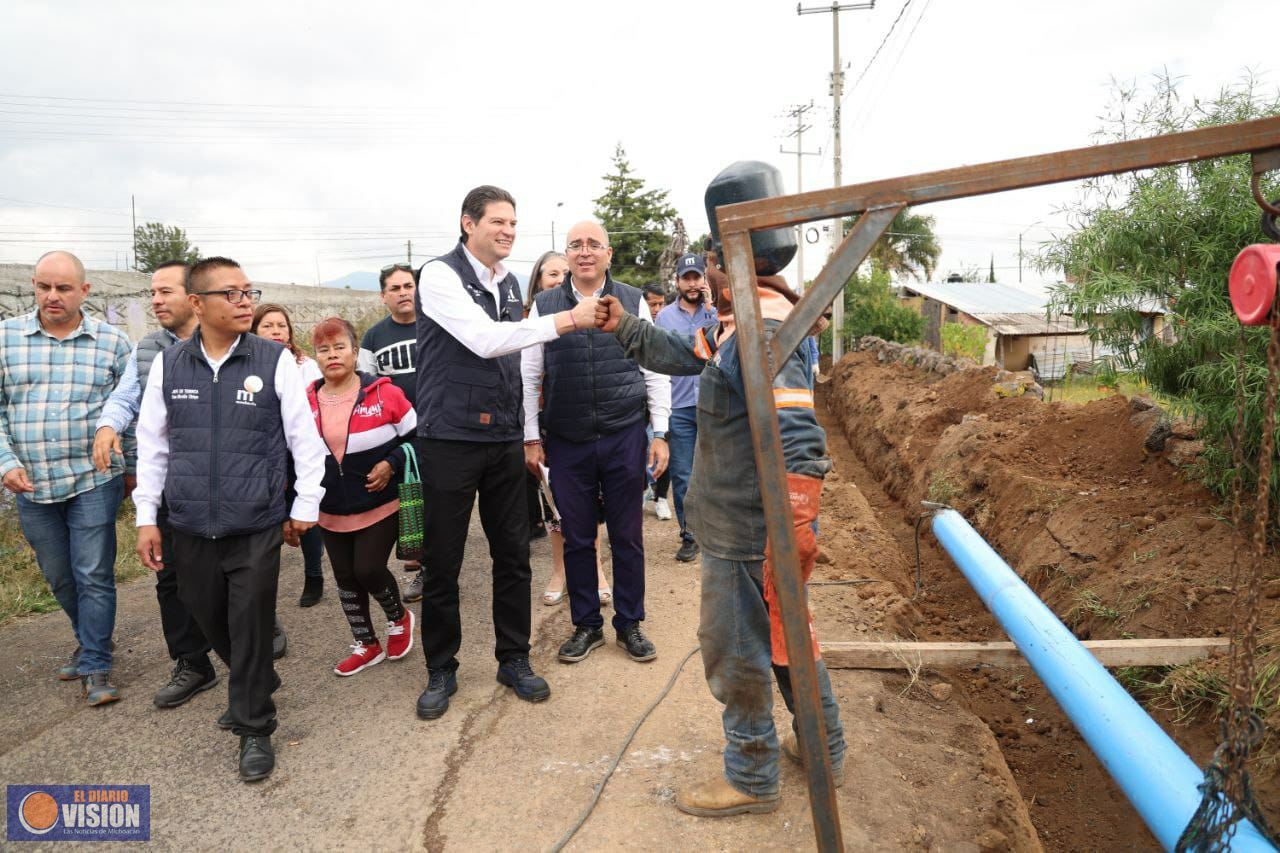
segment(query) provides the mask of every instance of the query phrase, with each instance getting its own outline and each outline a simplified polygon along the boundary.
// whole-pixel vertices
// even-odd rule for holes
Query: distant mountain
[[[379,291],[379,272],[359,270],[351,272],[339,278],[324,282],[321,286],[340,289],[347,288],[355,290],[364,290]]]

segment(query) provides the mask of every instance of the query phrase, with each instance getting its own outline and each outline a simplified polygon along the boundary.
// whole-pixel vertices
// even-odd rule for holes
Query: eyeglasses
[[[412,268],[409,264],[401,262],[403,263],[394,263],[383,266],[380,271],[382,274],[386,274],[396,270],[412,272]]]
[[[585,251],[598,252],[604,250],[607,246],[595,240],[582,241],[576,240],[567,244],[567,250],[573,252],[581,252]]]
[[[239,289],[225,289],[223,290],[215,290],[199,291],[195,292],[196,295],[203,296],[221,295],[231,304],[238,304],[246,297],[252,302],[258,302],[262,295],[262,291],[258,289],[241,290]]]

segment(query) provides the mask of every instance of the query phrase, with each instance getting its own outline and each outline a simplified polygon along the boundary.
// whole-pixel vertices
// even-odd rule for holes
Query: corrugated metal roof
[[[973,316],[998,334],[1003,335],[1063,335],[1082,334],[1087,331],[1086,327],[1077,324],[1066,318],[1055,321],[1047,320],[1043,312],[1037,313],[1019,313],[977,314]]]
[[[932,283],[914,283],[903,285],[904,293],[922,295],[948,305],[971,315],[1033,313],[1043,317],[1047,299],[1043,294],[996,283]]]

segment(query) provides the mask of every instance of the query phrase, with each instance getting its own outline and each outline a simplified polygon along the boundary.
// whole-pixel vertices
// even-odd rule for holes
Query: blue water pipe
[[[1172,851],[1202,799],[1197,787],[1203,780],[1202,770],[1191,760],[957,511],[948,508],[935,511],[931,527],[937,538],[1122,790],[1165,850]],[[1238,822],[1231,846],[1232,851],[1271,851],[1275,849],[1249,821]]]

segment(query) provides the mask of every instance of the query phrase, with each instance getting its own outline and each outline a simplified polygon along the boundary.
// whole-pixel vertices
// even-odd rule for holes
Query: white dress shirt
[[[436,323],[459,342],[481,358],[495,358],[558,338],[554,317],[532,317],[515,322],[494,321],[468,294],[451,268],[443,263],[427,263],[421,270],[418,286],[418,296],[422,314]],[[503,305],[497,284],[508,275],[504,265],[499,263],[491,270],[473,256],[463,244],[464,255],[471,264],[482,287],[492,294],[500,314],[505,308],[514,318],[523,315],[523,305],[519,301]]]
[[[308,402],[298,363],[287,349],[281,351],[274,378],[274,389],[278,398],[284,434],[294,463],[296,495],[288,517],[303,522],[318,521],[319,505],[323,495],[324,459],[329,452],[318,431]],[[163,395],[163,358],[156,358],[152,365],[143,397],[136,430],[138,451],[137,485],[132,495],[137,511],[137,526],[155,525],[169,464],[167,403]],[[202,353],[217,377],[221,366],[243,339],[239,337],[221,358],[212,359],[201,342]]]
[[[523,350],[521,357],[521,369],[523,388],[523,404],[525,415],[525,440],[539,440],[539,403],[544,371],[544,347],[540,344]],[[663,433],[667,432],[671,406],[670,377],[639,367],[645,381],[649,413],[653,431]],[[653,323],[652,316],[642,301],[638,315],[642,321]],[[529,321],[539,316],[536,301],[530,312]],[[576,288],[570,287],[574,302],[579,301],[581,297]],[[598,298],[603,290],[604,284],[591,295]]]

